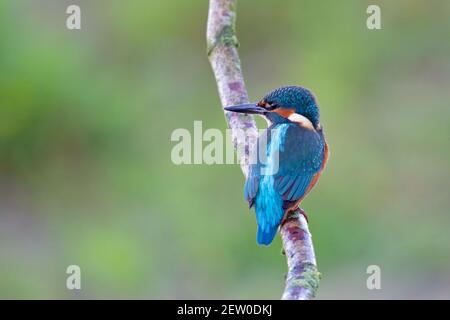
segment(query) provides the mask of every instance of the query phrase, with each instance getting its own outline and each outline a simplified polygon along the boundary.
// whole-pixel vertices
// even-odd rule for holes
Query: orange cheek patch
[[[278,113],[281,116],[285,118],[287,118],[294,113],[295,110],[293,109],[277,109],[272,112]]]
[[[264,100],[263,100],[259,102],[258,103],[257,105],[261,107],[267,107],[268,105],[268,103]]]

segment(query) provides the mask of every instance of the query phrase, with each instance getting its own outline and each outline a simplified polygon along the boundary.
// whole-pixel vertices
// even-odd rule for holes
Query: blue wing
[[[280,168],[278,172],[275,176],[275,187],[284,200],[289,202],[296,201],[304,196],[312,181],[315,175],[320,171],[324,157],[324,152],[325,142],[322,134],[312,130],[304,128],[296,124],[292,124],[289,128],[286,135],[284,147],[280,154]]]
[[[261,244],[270,244],[284,215],[286,209],[293,205],[304,196],[315,176],[321,169],[323,159],[325,142],[321,133],[300,126],[294,123],[284,123],[268,128],[268,141],[266,149],[268,158],[276,145],[278,149],[278,170],[271,175],[265,175],[263,170],[267,168],[267,163],[258,162],[250,167],[249,174],[244,187],[244,195],[250,206],[255,205],[256,216],[258,225],[257,241]],[[281,137],[273,133],[273,129],[282,129]]]

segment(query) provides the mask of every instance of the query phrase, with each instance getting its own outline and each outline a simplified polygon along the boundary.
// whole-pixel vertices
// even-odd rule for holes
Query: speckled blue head
[[[319,109],[318,105],[314,96],[308,89],[298,86],[287,86],[276,89],[265,95],[263,99],[257,103],[246,104],[242,105],[225,107],[224,109],[230,111],[243,113],[258,114],[265,116],[270,120],[275,123],[288,121],[289,116],[295,113],[300,115],[308,119],[314,127],[318,126],[320,120]]]
[[[259,104],[261,106],[265,106],[267,109],[272,110],[279,114],[289,114],[290,110],[305,117],[310,120],[315,127],[318,125],[320,118],[318,105],[314,96],[308,89],[298,86],[286,86],[273,90],[265,96]]]

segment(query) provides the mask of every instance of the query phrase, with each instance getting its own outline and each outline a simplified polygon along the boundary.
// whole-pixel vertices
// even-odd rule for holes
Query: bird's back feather
[[[314,178],[321,168],[324,157],[325,142],[322,134],[317,132],[313,129],[305,128],[293,122],[286,122],[270,126],[257,140],[261,141],[263,135],[268,138],[266,146],[258,144],[258,148],[254,151],[258,153],[260,148],[265,148],[267,159],[258,162],[250,167],[249,174],[244,187],[244,195],[250,206],[255,206],[256,216],[258,226],[257,237],[257,243],[267,245],[271,243],[282,220],[286,210],[303,198],[309,190]]]

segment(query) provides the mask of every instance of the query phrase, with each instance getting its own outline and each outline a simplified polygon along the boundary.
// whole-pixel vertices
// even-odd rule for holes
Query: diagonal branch
[[[304,300],[314,298],[319,285],[320,277],[317,267],[311,235],[308,228],[308,224],[303,210],[298,208],[294,213],[287,217],[280,228],[280,232],[286,257],[287,257],[288,271],[285,290],[282,297],[283,300]]]
[[[215,76],[222,105],[226,106],[247,103],[248,97],[243,78],[240,61],[237,50],[239,44],[235,33],[236,7],[236,0],[210,0],[207,30],[207,40],[208,56]],[[317,271],[315,256],[307,222],[299,209],[285,220],[280,229],[284,250],[287,258],[288,270],[285,289],[282,299],[295,300],[310,299],[314,297],[319,281],[320,275]],[[251,150],[256,147],[258,132],[255,122],[252,116],[225,111],[226,120],[232,132],[232,138],[235,149],[243,151],[238,154],[243,174],[247,176]]]
[[[241,65],[237,50],[239,44],[235,32],[235,27],[236,13],[235,9],[236,3],[234,0],[211,0],[210,3],[207,30],[207,45],[209,58],[216,80],[221,101],[223,106],[236,105],[248,102],[248,95],[245,86],[241,69]],[[256,144],[258,132],[253,116],[225,111],[225,115],[230,129],[232,133],[232,139],[235,149],[244,151],[238,155],[244,175],[248,174],[248,166],[250,155],[250,151]]]

